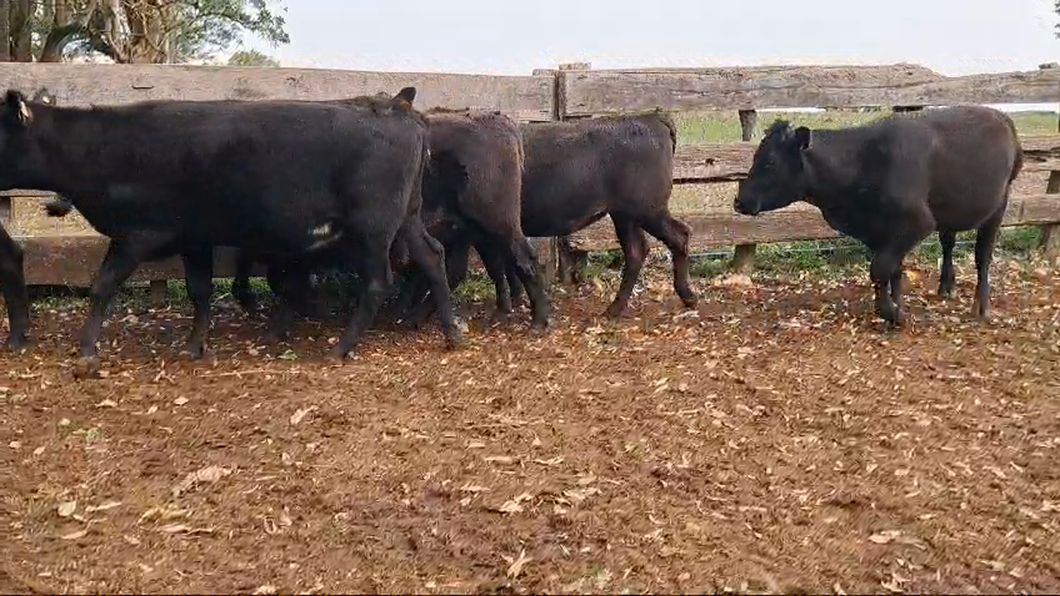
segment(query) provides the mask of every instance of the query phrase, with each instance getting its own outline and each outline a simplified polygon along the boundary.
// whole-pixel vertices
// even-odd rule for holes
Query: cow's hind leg
[[[952,298],[955,287],[955,274],[953,262],[953,253],[956,242],[956,232],[947,230],[939,231],[939,240],[942,251],[942,261],[938,289],[938,295],[943,298]]]
[[[206,344],[206,338],[210,322],[210,302],[213,292],[213,252],[211,248],[186,252],[182,254],[187,289],[192,302],[194,311],[192,328],[186,348],[192,360],[200,359],[204,355]]]
[[[623,313],[627,306],[647,255],[647,240],[643,231],[634,218],[624,214],[612,213],[611,217],[624,255],[624,264],[621,284],[616,296],[605,312],[605,318],[619,318]]]
[[[98,357],[97,345],[101,332],[102,325],[107,315],[110,303],[115,293],[131,275],[142,261],[163,258],[174,253],[169,246],[173,239],[169,236],[144,234],[131,236],[120,240],[112,239],[109,244],[105,256],[93,281],[90,293],[89,315],[82,329],[80,340],[80,358],[74,375],[80,377],[93,375],[98,372],[100,364]]]
[[[430,280],[420,267],[414,265],[411,269],[416,276],[416,288],[415,301],[404,311],[406,320],[414,329],[420,326],[436,311],[436,304],[430,291]],[[444,249],[446,275],[448,286],[451,291],[456,289],[467,277],[469,269],[469,253],[471,244],[465,239],[460,239]],[[431,300],[425,300],[430,295]]]
[[[517,277],[525,288],[531,304],[532,316],[530,327],[532,331],[544,331],[547,327],[549,322],[550,306],[540,264],[536,253],[527,238],[520,235],[508,242],[507,250],[508,256],[507,261],[513,264]],[[505,270],[503,267],[499,273],[501,279],[505,278]],[[507,306],[510,310],[512,306],[509,299]]]
[[[5,344],[8,349],[21,349],[29,343],[30,314],[29,301],[24,272],[22,249],[0,224],[0,287],[8,309],[9,335]]]
[[[665,244],[671,253],[673,264],[673,282],[675,291],[686,307],[693,308],[697,305],[697,296],[690,287],[689,278],[689,243],[691,235],[691,228],[683,222],[674,218],[668,212],[664,212],[657,217],[643,220],[639,223],[647,232]]]
[[[436,310],[449,348],[454,349],[462,345],[462,334],[456,322],[445,266],[445,252],[441,243],[428,234],[419,216],[412,216],[407,219],[399,232],[407,243],[410,257],[428,279]]]
[[[254,256],[248,250],[242,249],[238,251],[235,276],[233,280],[231,293],[243,310],[248,313],[256,312],[257,308],[256,299],[252,290],[251,291],[249,280],[253,265],[255,261]]]
[[[975,261],[977,273],[977,284],[973,307],[973,313],[978,320],[983,321],[988,318],[990,309],[990,299],[989,270],[992,260],[993,252],[1000,226],[1002,222],[1006,205],[1002,205],[1002,207],[982,225],[978,228],[975,247]]]
[[[393,276],[389,256],[389,239],[382,235],[377,235],[366,240],[357,255],[358,271],[363,284],[360,298],[348,325],[338,343],[329,353],[329,359],[344,360],[357,344],[364,332],[368,329],[386,298],[393,282]]]

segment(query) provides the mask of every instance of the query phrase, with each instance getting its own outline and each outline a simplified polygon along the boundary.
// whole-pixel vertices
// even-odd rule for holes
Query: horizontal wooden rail
[[[678,182],[713,182],[734,181],[744,178],[750,167],[757,142],[731,142],[688,145],[679,145],[675,157],[673,179]],[[1029,135],[1021,136],[1020,141],[1025,153],[1025,163],[1023,171],[1027,173],[1047,171],[1060,169],[1060,135],[1050,134],[1048,135]]]
[[[557,94],[561,116],[565,118],[658,108],[670,110],[800,108],[926,106],[965,104],[1042,103],[1060,101],[1060,68],[1047,68],[1031,71],[947,77],[916,65],[900,64],[885,66],[788,66],[737,68],[561,71],[557,73],[558,83]]]
[[[756,217],[744,216],[731,212],[717,211],[691,215],[682,214],[675,216],[692,226],[691,247],[698,248],[738,244],[780,242],[835,238],[840,234],[829,227],[816,208],[798,206],[763,214]],[[1015,196],[1011,199],[1005,214],[1004,226],[1046,224],[1060,222],[1060,196],[1044,194]],[[610,218],[606,217],[568,238],[574,249],[591,252],[620,248]],[[663,246],[653,238],[649,237],[654,246]]]
[[[275,99],[328,100],[382,92],[395,93],[404,86],[417,87],[416,107],[422,109],[437,107],[497,109],[522,121],[551,121],[555,112],[555,76],[504,76],[425,73],[398,73],[292,68],[126,64],[118,65],[100,64],[0,63],[0,78],[8,88],[18,89],[29,97],[43,89],[52,95],[59,106],[79,106],[129,103],[134,101],[167,99],[210,100],[226,99],[249,100]]]
[[[40,236],[18,236],[14,238],[24,249],[24,267],[27,284],[81,287],[89,287],[104,257],[109,239],[99,234],[80,234],[74,235]],[[184,273],[181,261],[177,256],[158,261],[142,263],[129,281],[135,282],[183,279]],[[234,277],[235,273],[236,250],[228,247],[215,249],[214,278]],[[542,239],[532,239],[532,244],[545,264],[547,279],[551,279],[552,272],[547,258],[550,245]],[[258,277],[266,275],[262,266],[256,264],[251,275]],[[477,254],[472,250],[471,266],[482,267]]]

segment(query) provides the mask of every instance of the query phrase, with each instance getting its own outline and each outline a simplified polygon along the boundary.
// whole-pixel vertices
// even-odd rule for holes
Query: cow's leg
[[[901,222],[903,228],[890,238],[887,243],[875,251],[870,266],[870,277],[873,283],[877,313],[883,319],[893,325],[902,325],[902,316],[898,302],[895,298],[900,298],[901,287],[902,263],[906,254],[931,233],[930,217],[922,218],[909,218]]]
[[[392,305],[387,310],[388,314],[400,319],[409,320],[415,308],[423,303],[429,291],[429,285],[422,273],[414,267],[409,267],[403,273],[397,297]]]
[[[605,318],[616,318],[622,315],[627,306],[635,285],[638,279],[647,254],[647,241],[644,232],[633,218],[624,214],[612,213],[611,216],[619,242],[623,251],[624,259],[624,264],[621,284],[616,296],[605,312]]]
[[[435,307],[449,349],[457,349],[462,343],[462,334],[457,324],[445,267],[445,252],[442,244],[429,234],[418,216],[408,217],[399,233],[408,243],[409,256],[428,279]]]
[[[494,311],[490,316],[490,323],[502,322],[507,320],[512,311],[509,287],[507,277],[509,262],[504,252],[499,249],[495,239],[483,237],[475,245],[476,250],[489,277],[494,284],[495,292],[495,306]]]
[[[697,298],[690,286],[689,279],[689,242],[691,235],[691,228],[683,222],[674,218],[668,212],[664,212],[657,217],[643,220],[639,223],[647,232],[665,244],[671,253],[673,263],[674,287],[676,292],[686,307],[693,308],[697,305]]]
[[[25,280],[22,249],[0,224],[0,288],[7,306],[10,332],[5,344],[8,349],[20,349],[29,344],[30,312],[28,293]]]
[[[182,253],[182,257],[187,289],[192,302],[194,311],[192,329],[186,346],[192,360],[200,359],[205,354],[206,340],[210,322],[210,302],[213,292],[213,252],[211,248]]]
[[[294,276],[288,265],[275,262],[268,265],[266,272],[267,281],[276,298],[274,306],[270,314],[268,329],[265,337],[268,342],[277,343],[287,339],[294,319],[295,313],[290,297],[292,290],[291,285],[298,282],[291,280]]]
[[[544,331],[548,326],[550,310],[550,306],[542,274],[542,270],[536,254],[526,237],[520,236],[508,242],[507,261],[513,263],[516,275],[526,289],[531,305],[532,315],[530,329],[534,331]],[[501,279],[506,276],[503,268],[500,274]],[[510,302],[507,307],[512,308]]]
[[[236,262],[236,270],[232,285],[232,294],[238,303],[245,312],[250,313],[256,312],[257,308],[256,299],[250,287],[249,279],[255,259],[251,251],[244,249],[239,249]]]
[[[383,235],[376,235],[365,239],[357,255],[358,271],[364,286],[360,298],[346,329],[336,345],[329,353],[329,358],[343,361],[356,345],[365,330],[368,329],[386,298],[393,281],[393,274],[389,257],[390,239]]]
[[[992,260],[994,247],[1003,218],[1006,205],[1002,205],[1000,209],[978,229],[976,238],[975,251],[975,261],[977,273],[977,284],[973,307],[973,313],[978,320],[983,321],[989,317],[990,300],[989,270]]]
[[[956,242],[956,232],[952,231],[939,231],[939,240],[942,250],[942,260],[938,290],[938,295],[943,298],[952,298],[955,287],[955,274],[953,262],[953,253]]]
[[[506,276],[511,296],[510,300],[513,309],[518,308],[522,305],[524,287],[519,279],[517,271],[513,263],[508,263],[506,269]]]
[[[432,315],[436,312],[436,305],[433,294],[430,290],[430,279],[419,266],[412,266],[416,276],[416,282],[414,300],[404,312],[404,317],[407,323],[414,328],[418,328]],[[471,244],[466,238],[459,238],[444,249],[445,266],[447,283],[450,291],[454,290],[467,278],[469,267],[469,255]],[[429,296],[430,300],[425,299]]]
[[[78,376],[94,375],[100,368],[97,345],[101,332],[102,325],[108,313],[110,302],[117,291],[136,269],[142,261],[163,258],[176,252],[169,249],[173,238],[169,236],[142,234],[120,239],[112,239],[108,245],[107,252],[93,281],[90,293],[89,315],[82,329],[80,340],[80,357],[75,373]]]

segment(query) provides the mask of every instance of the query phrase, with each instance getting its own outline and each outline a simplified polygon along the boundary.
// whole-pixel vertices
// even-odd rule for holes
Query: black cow
[[[873,254],[870,268],[878,314],[890,324],[900,324],[902,263],[906,254],[937,229],[944,255],[938,290],[941,296],[952,296],[955,282],[952,257],[957,232],[977,229],[975,256],[978,279],[973,310],[978,319],[987,318],[989,307],[988,271],[995,241],[1007,204],[1012,181],[1020,174],[1024,158],[1013,120],[1000,111],[978,105],[926,110],[916,115],[893,115],[868,124],[839,130],[814,130],[779,119],[771,125],[756,150],[748,177],[740,183],[733,207],[740,214],[753,215],[782,208],[801,199],[817,207],[831,227],[862,242]]]
[[[611,216],[625,259],[621,285],[615,298],[604,313],[609,318],[619,317],[625,310],[648,252],[646,232],[663,242],[673,254],[674,289],[686,307],[693,308],[698,300],[689,285],[688,245],[691,228],[670,214],[668,205],[672,187],[673,158],[677,140],[675,124],[667,113],[657,111],[643,114],[608,116],[583,120],[529,124],[522,126],[526,169],[523,176],[521,221],[524,234],[529,237],[569,236],[607,215]],[[447,269],[450,273],[450,283],[459,282],[453,278],[467,271],[468,252],[447,251]],[[505,268],[500,255],[478,251],[487,269]],[[521,287],[508,262],[507,283],[516,297]],[[422,299],[422,294],[411,302]]]
[[[466,263],[470,246],[474,245],[480,254],[487,254],[494,258],[484,260],[489,266],[488,271],[496,286],[496,315],[505,316],[512,311],[506,287],[505,264],[510,265],[515,277],[528,287],[533,312],[531,330],[541,331],[547,327],[549,306],[537,256],[523,232],[520,197],[524,170],[523,139],[518,123],[497,112],[475,112],[467,110],[434,109],[426,111],[430,134],[430,145],[435,159],[455,161],[465,169],[468,180],[462,193],[444,178],[429,177],[425,189],[425,208],[433,214],[427,217],[429,231],[445,245],[446,253],[457,255],[456,259],[447,259],[447,264]],[[427,289],[420,275],[410,276],[418,286],[404,296],[421,296]],[[466,275],[464,270],[447,270],[451,288],[455,288]],[[429,313],[428,309],[411,318],[418,320]]]
[[[429,129],[430,161],[423,185],[424,217],[429,233],[443,244],[447,254],[451,251],[462,254],[466,269],[467,251],[472,244],[483,254],[495,254],[500,266],[490,271],[497,284],[497,314],[505,315],[512,310],[505,287],[505,263],[510,264],[513,276],[529,286],[533,311],[531,330],[540,331],[547,327],[549,306],[536,254],[523,234],[520,219],[520,193],[524,159],[520,129],[514,121],[498,112],[490,112],[434,108],[426,112]],[[253,256],[244,251],[240,256],[232,293],[247,311],[254,309],[248,281]],[[286,283],[281,290],[270,279],[270,285],[277,294],[287,292],[289,299],[308,306],[308,278],[303,275],[294,283]],[[425,284],[403,294],[422,297],[429,292]],[[393,262],[396,271],[406,271],[408,264],[395,255]],[[449,284],[453,288],[467,275],[464,271],[456,273]],[[428,307],[413,318],[418,321],[431,312]],[[416,275],[409,281],[417,287],[424,277]],[[396,311],[412,307],[406,304],[397,306]],[[352,100],[340,100],[332,103],[350,104]]]
[[[388,109],[355,109],[315,102],[277,101],[150,101],[115,107],[63,108],[27,101],[19,91],[8,90],[0,115],[0,187],[49,189],[66,197],[96,230],[112,239],[91,291],[91,310],[80,339],[81,364],[90,372],[98,368],[96,343],[113,294],[141,262],[181,254],[195,313],[188,349],[194,357],[202,356],[208,324],[214,246],[244,247],[285,268],[303,268],[319,256],[352,263],[366,284],[358,309],[330,356],[344,359],[372,321],[393,279],[388,253],[397,238],[429,277],[448,343],[454,347],[460,343],[445,276],[442,247],[427,234],[420,216],[422,178],[428,155],[426,123],[411,106],[416,89],[407,87],[394,97]]]

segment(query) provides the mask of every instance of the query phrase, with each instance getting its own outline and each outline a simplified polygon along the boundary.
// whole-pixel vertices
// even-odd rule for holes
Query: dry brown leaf
[[[119,501],[109,501],[97,506],[90,506],[86,508],[86,512],[93,512],[104,511],[116,508],[123,504]]]
[[[267,584],[259,587],[252,593],[258,595],[269,595],[276,594],[278,590],[275,586]]]
[[[510,563],[506,573],[507,577],[514,579],[518,577],[522,572],[525,565],[533,559],[525,556],[525,549],[523,549],[518,557],[513,559],[512,557],[504,556],[505,560]]]
[[[81,538],[87,535],[88,531],[86,530],[81,530],[75,532],[64,535],[61,538],[64,540],[76,540]]]
[[[184,405],[190,401],[186,398],[184,397],[180,397],[175,399],[173,403],[178,406],[180,406]]]
[[[489,456],[484,458],[485,462],[495,463],[503,465],[512,465],[515,461],[514,457],[508,456]]]
[[[296,411],[290,418],[290,424],[295,425],[299,424],[306,415],[318,408],[314,405],[307,408],[301,408]]]
[[[61,503],[57,507],[57,512],[58,516],[63,518],[71,516],[75,512],[77,508],[77,501],[69,501]]]
[[[191,473],[190,473],[176,486],[172,490],[173,496],[178,496],[192,487],[197,484],[204,483],[213,483],[232,473],[232,470],[216,466],[210,466]]]
[[[869,536],[869,540],[877,544],[886,544],[891,542],[900,536],[901,532],[894,530],[889,530],[874,534]]]

